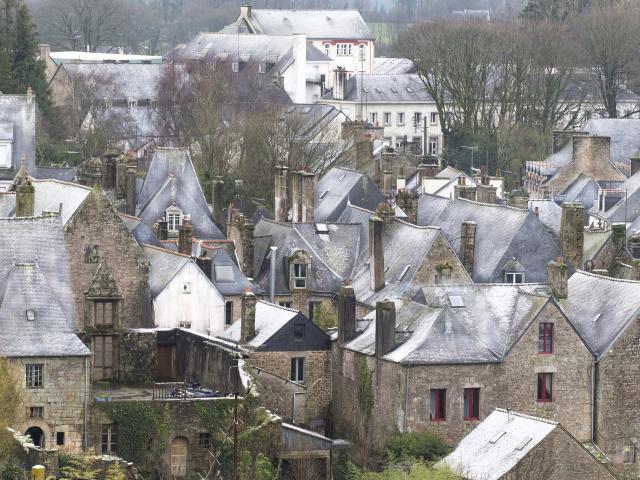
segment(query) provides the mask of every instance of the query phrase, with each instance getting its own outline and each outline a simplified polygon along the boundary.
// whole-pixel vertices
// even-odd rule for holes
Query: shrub
[[[423,460],[427,462],[435,461],[443,457],[450,451],[450,447],[437,435],[430,432],[413,432],[409,433],[393,435],[387,444],[386,449],[391,459],[397,460],[409,457]]]

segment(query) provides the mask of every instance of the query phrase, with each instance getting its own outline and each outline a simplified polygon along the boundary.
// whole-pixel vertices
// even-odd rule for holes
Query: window
[[[198,435],[198,446],[204,448],[209,448],[211,445],[211,437],[210,433],[206,432],[200,432]]]
[[[11,168],[12,164],[12,144],[9,142],[0,142],[0,168]]]
[[[264,74],[266,71],[266,64],[261,62],[259,65],[259,72],[260,74]]]
[[[511,284],[520,284],[524,282],[524,274],[520,272],[509,272],[505,273],[505,282]]]
[[[553,398],[553,373],[538,373],[537,394],[537,400],[540,402],[551,402]]]
[[[391,123],[391,113],[387,112],[384,112],[383,115],[383,124],[386,125],[390,125]]]
[[[405,123],[405,113],[403,112],[399,112],[397,115],[397,125],[404,125]]]
[[[431,389],[430,408],[430,421],[446,421],[446,389]]]
[[[305,336],[305,325],[303,324],[294,324],[293,331],[294,340],[303,340]]]
[[[294,288],[307,288],[307,264],[294,264]]]
[[[422,114],[419,112],[415,112],[414,115],[414,125],[418,125],[419,126],[422,121]]]
[[[479,408],[480,388],[464,388],[464,420],[479,420]]]
[[[438,117],[437,112],[430,112],[430,122],[432,125],[436,125],[438,121]]]
[[[56,445],[59,446],[63,446],[65,443],[65,433],[63,432],[56,432]]]
[[[325,43],[324,46],[324,51],[325,55],[329,56],[330,54],[330,45],[329,43]]]
[[[113,102],[111,98],[109,97],[104,97],[104,102],[106,110],[107,109],[111,108],[113,106]]]
[[[225,325],[231,325],[233,322],[233,301],[226,301],[225,304]]]
[[[428,153],[431,155],[435,155],[437,154],[438,142],[437,138],[433,137],[432,136],[429,140],[428,149]]]
[[[336,45],[337,51],[337,55],[340,56],[351,56],[352,52],[352,45],[348,43],[339,43]]]
[[[109,336],[93,336],[93,345],[94,349],[93,354],[93,364],[94,380],[108,379],[113,377],[113,359],[114,355],[113,348],[113,337]]]
[[[292,381],[300,382],[304,381],[304,357],[296,357],[291,359],[291,377],[290,377]]]
[[[286,308],[291,308],[291,302],[279,302],[279,305]]]
[[[152,97],[150,98],[149,99],[149,106],[152,107],[157,107],[158,105],[158,103],[157,98],[153,97]]]
[[[181,222],[182,216],[180,212],[167,212],[166,216],[167,218],[167,223],[168,231],[176,233],[179,229]]]
[[[416,153],[421,153],[422,151],[422,137],[420,136],[415,136],[413,137],[412,138],[412,143],[414,146]]]
[[[359,61],[363,61],[366,59],[365,46],[366,45],[362,44],[360,45],[359,46]]]
[[[375,112],[371,112],[370,115],[370,122],[375,125],[378,123],[378,114]]]
[[[117,454],[117,431],[114,425],[103,425],[101,431],[101,454]]]
[[[113,325],[114,323],[116,308],[115,302],[105,301],[95,301],[94,304],[94,321],[95,325]]]
[[[133,108],[137,106],[137,101],[135,98],[129,97],[127,100],[128,109],[129,108]]]
[[[36,317],[36,314],[34,310],[26,310],[26,313],[25,311],[27,321],[31,321],[29,322],[35,321]]]
[[[538,351],[541,354],[553,354],[553,339],[554,323],[540,323],[539,326]]]
[[[43,418],[44,414],[44,407],[39,406],[37,407],[30,407],[29,410],[29,418]]]
[[[44,364],[26,364],[26,388],[43,388],[43,376]]]
[[[232,63],[232,71],[236,73],[239,72],[239,66],[240,66],[239,62],[235,61],[233,62]]]

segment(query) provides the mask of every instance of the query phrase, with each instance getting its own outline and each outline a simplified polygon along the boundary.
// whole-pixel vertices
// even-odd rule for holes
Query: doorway
[[[25,434],[29,436],[33,442],[34,445],[39,447],[44,448],[44,433],[42,429],[36,426],[28,428]]]

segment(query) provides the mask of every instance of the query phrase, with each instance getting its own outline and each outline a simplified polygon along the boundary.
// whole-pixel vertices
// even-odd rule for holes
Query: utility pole
[[[233,480],[239,480],[238,473],[238,430],[237,432],[238,416],[237,408],[238,400],[238,395],[237,390],[234,396],[234,423],[233,427],[234,443],[234,473]]]
[[[461,146],[458,148],[462,148],[467,149],[471,151],[471,173],[473,176],[474,164],[474,151],[478,149],[480,147],[478,146]]]

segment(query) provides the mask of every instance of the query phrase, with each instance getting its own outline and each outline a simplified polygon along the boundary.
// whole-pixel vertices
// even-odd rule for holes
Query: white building
[[[150,262],[150,270],[149,279],[154,315],[154,322],[156,327],[165,328],[189,328],[201,333],[212,336],[223,334],[225,327],[225,299],[198,265],[188,256],[162,248],[148,245],[144,245],[143,250]]]
[[[426,137],[426,149],[429,154],[440,154],[442,150],[443,136],[435,102],[427,92],[419,76],[415,74],[387,75],[370,74],[366,75],[357,75],[347,79],[344,71],[336,71],[333,89],[322,98],[321,102],[332,105],[341,110],[351,120],[368,120],[371,124],[384,127],[384,137],[390,145],[399,148],[406,144],[412,144],[418,147],[418,151],[423,151]]]

